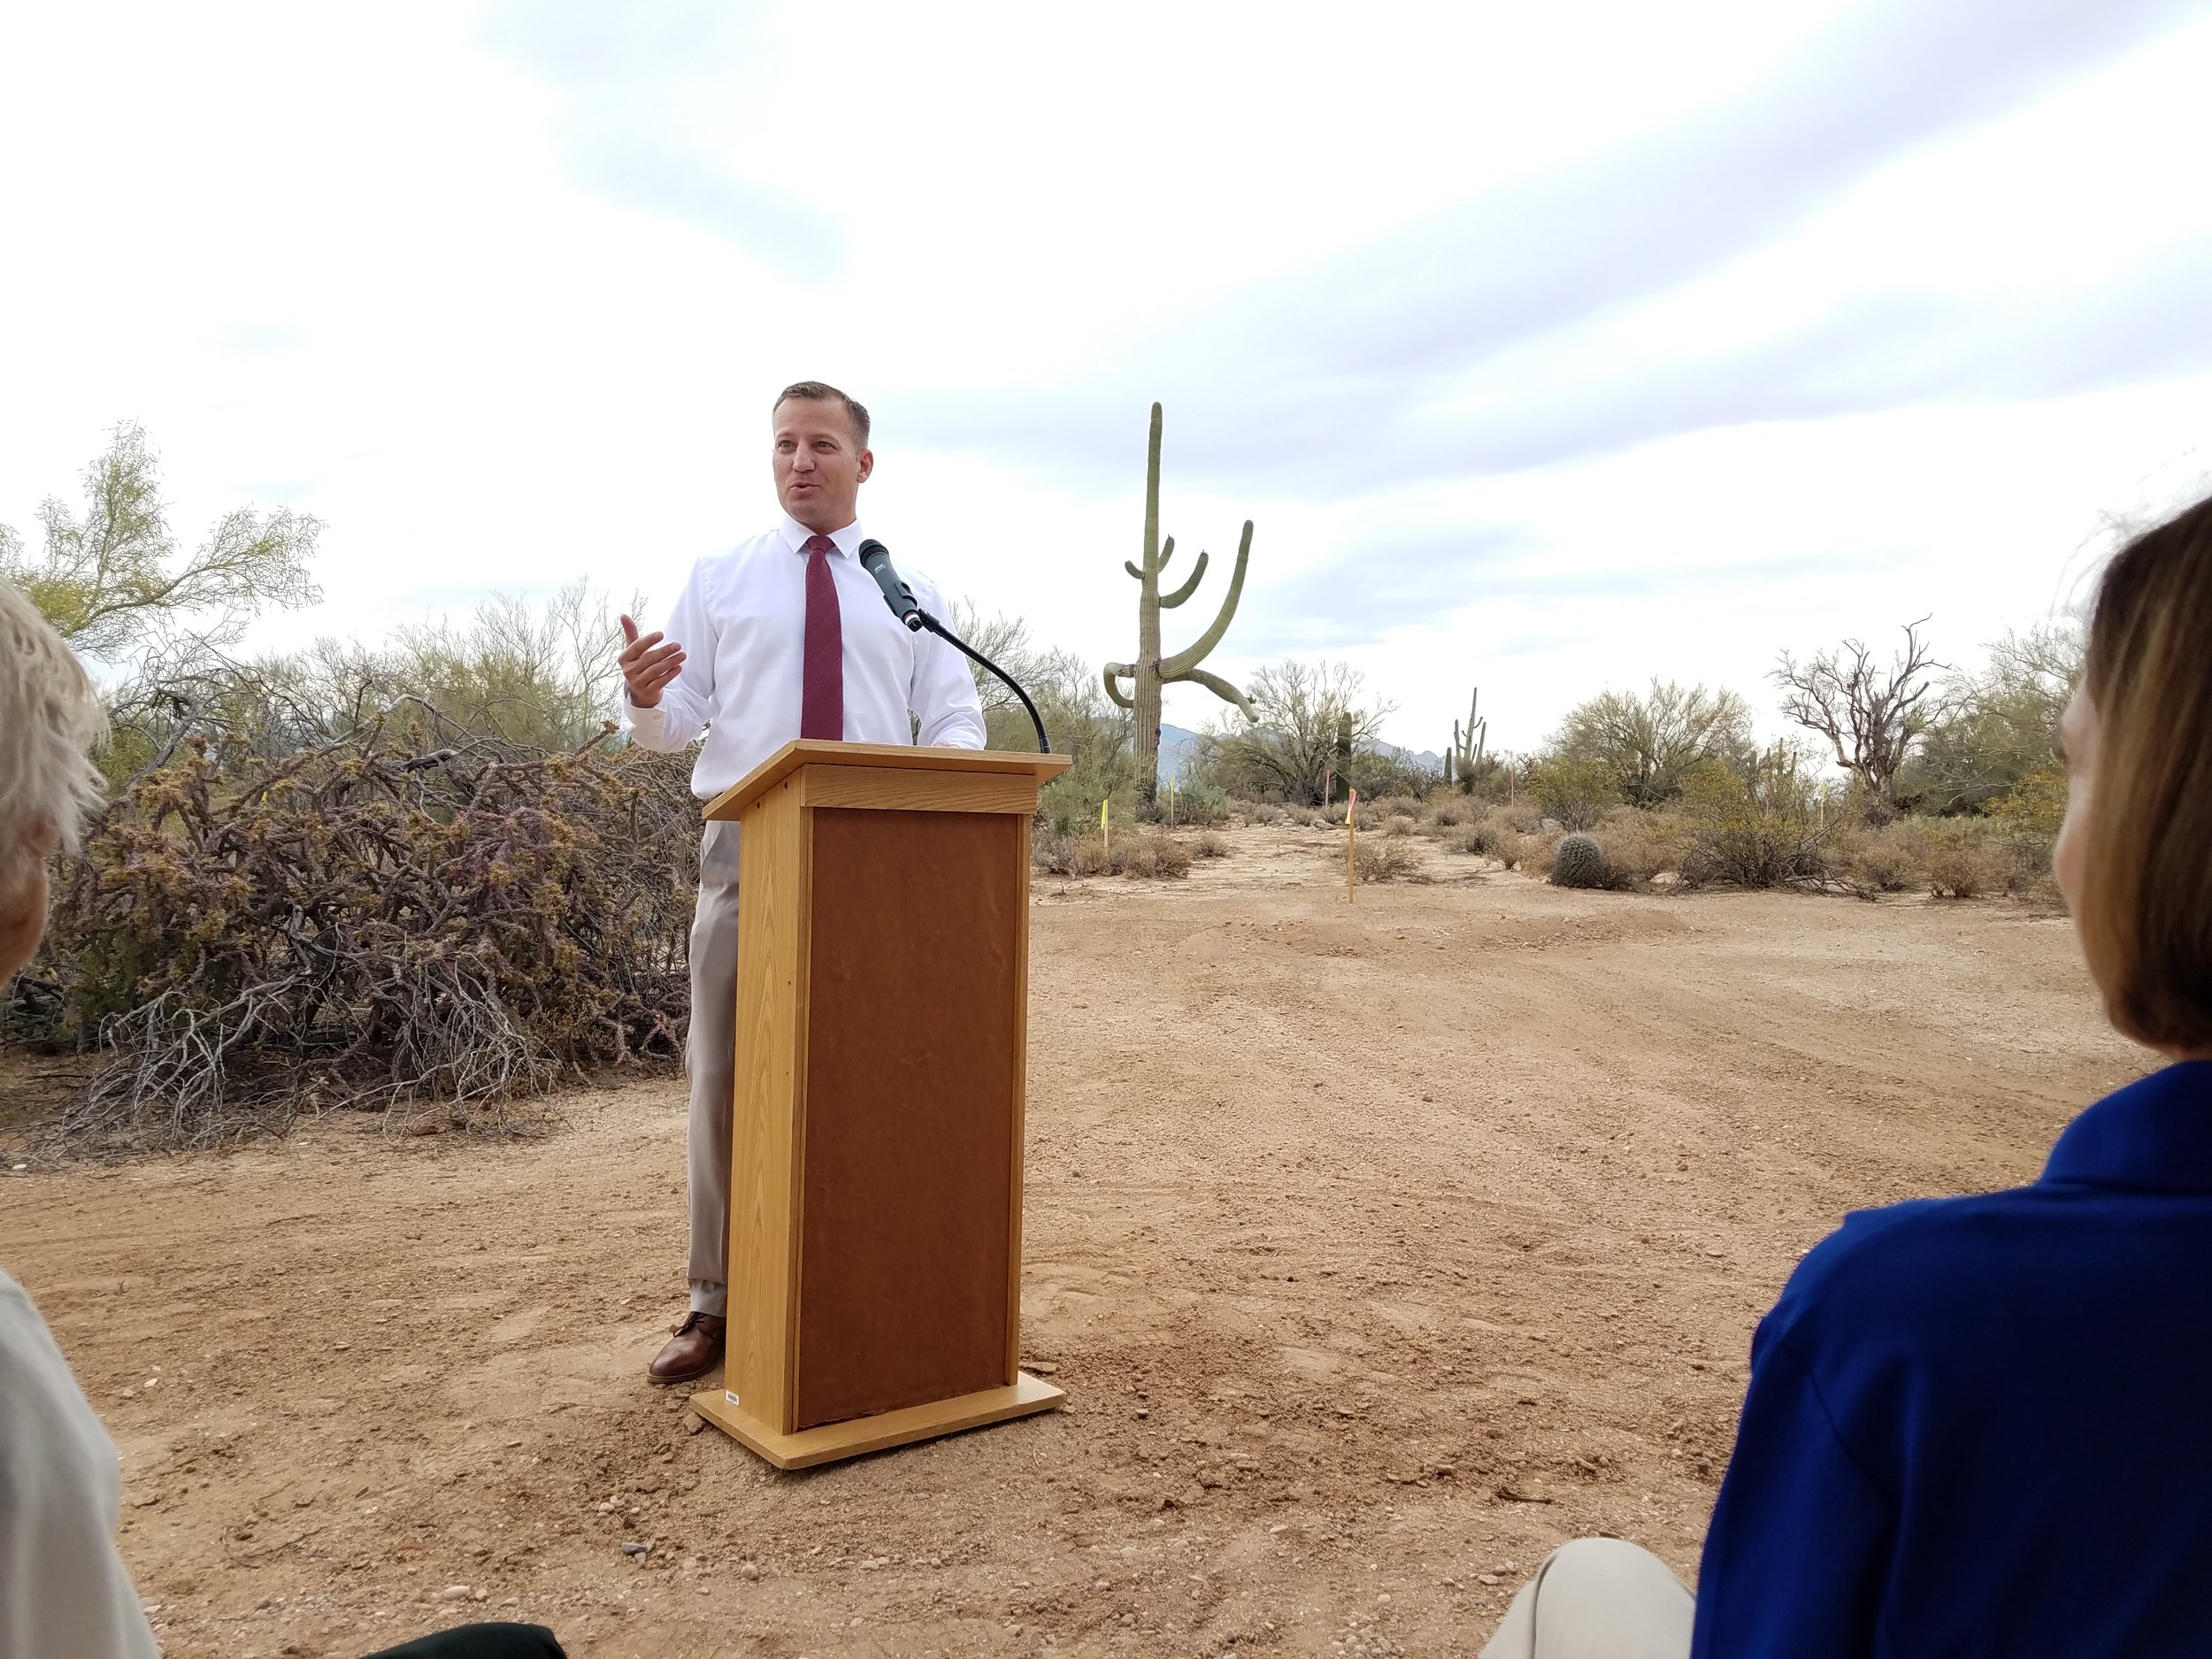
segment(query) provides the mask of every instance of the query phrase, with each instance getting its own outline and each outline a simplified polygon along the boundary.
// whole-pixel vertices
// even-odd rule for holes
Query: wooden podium
[[[781,1469],[806,1467],[1056,1407],[1064,1391],[1018,1371],[1030,830],[1041,783],[1072,764],[1063,757],[800,740],[786,746],[705,809],[741,826],[726,1386],[693,1397],[698,1413]]]

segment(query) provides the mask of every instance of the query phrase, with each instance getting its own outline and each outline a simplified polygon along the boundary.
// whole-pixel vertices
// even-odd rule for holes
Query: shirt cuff
[[[632,703],[626,688],[622,702],[622,728],[635,736],[641,744],[649,745],[663,735],[665,720],[665,691],[662,703],[649,708],[641,708]]]

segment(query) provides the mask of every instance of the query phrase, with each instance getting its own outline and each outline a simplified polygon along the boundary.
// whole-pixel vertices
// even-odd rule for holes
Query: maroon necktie
[[[811,535],[803,547],[807,557],[800,738],[841,741],[844,735],[842,686],[843,675],[841,611],[829,557],[835,545],[828,536]]]

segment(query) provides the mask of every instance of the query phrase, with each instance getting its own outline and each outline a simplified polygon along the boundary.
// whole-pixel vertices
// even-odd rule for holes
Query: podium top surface
[[[813,764],[1034,778],[1041,785],[1073,764],[1070,757],[1023,752],[894,744],[871,744],[801,739],[787,743],[703,809],[708,819],[735,819],[743,810],[801,768]]]

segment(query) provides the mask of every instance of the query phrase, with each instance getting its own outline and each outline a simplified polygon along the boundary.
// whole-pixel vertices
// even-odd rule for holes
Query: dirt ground
[[[1367,887],[1348,905],[1320,831],[1247,829],[1183,884],[1040,881],[1035,908],[1024,1353],[1070,1391],[1069,1410],[800,1475],[771,1471],[641,1376],[681,1304],[683,1092],[666,1076],[565,1098],[555,1133],[526,1145],[387,1138],[360,1125],[321,1125],[274,1146],[121,1166],[0,1175],[0,1261],[29,1286],[124,1452],[126,1554],[171,1655],[350,1655],[471,1616],[543,1621],[579,1655],[1472,1654],[1521,1578],[1559,1540],[1603,1531],[1643,1540],[1689,1577],[1740,1401],[1750,1333],[1800,1254],[1851,1207],[2027,1180],[2074,1110],[2143,1068],[2099,1020],[2065,923],[2004,903],[1859,902],[1801,895],[1571,894],[1431,849],[1434,884]]]

